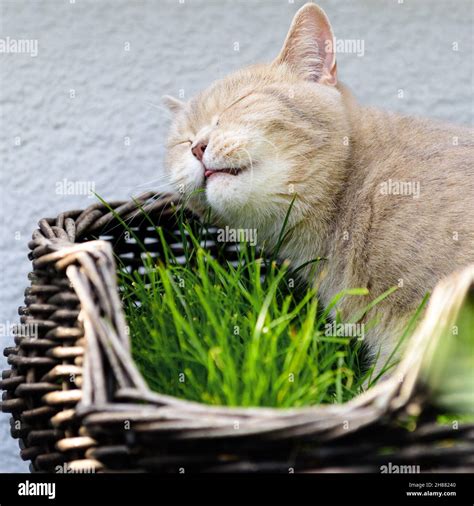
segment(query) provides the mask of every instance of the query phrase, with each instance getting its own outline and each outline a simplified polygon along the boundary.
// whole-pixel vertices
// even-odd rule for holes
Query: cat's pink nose
[[[208,148],[206,144],[202,142],[199,142],[199,143],[192,147],[191,150],[193,155],[200,161],[202,161],[203,156],[206,148]]]

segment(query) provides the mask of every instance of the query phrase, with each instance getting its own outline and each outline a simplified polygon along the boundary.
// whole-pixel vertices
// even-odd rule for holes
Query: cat
[[[297,267],[317,257],[325,258],[312,270],[310,264],[299,272],[307,283],[316,283],[322,304],[327,305],[338,292],[348,288],[367,288],[369,296],[343,297],[338,306],[343,319],[352,316],[392,286],[399,288],[367,313],[362,321],[368,321],[377,313],[380,322],[365,333],[364,339],[372,355],[380,355],[378,364],[383,364],[426,292],[430,291],[441,277],[474,261],[474,194],[473,143],[471,130],[434,121],[403,116],[359,105],[346,87],[338,81],[332,29],[325,12],[314,4],[306,4],[296,13],[281,51],[273,63],[253,65],[218,81],[186,103],[170,97],[163,98],[174,115],[167,144],[166,171],[175,190],[186,197],[189,207],[202,217],[209,211],[216,225],[257,230],[257,242],[274,249],[289,206],[293,202],[287,225],[288,234],[278,254]]]

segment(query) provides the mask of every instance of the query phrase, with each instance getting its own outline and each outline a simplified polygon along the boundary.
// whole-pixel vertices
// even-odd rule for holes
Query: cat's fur
[[[289,259],[295,267],[318,256],[325,257],[313,279],[309,279],[309,267],[303,274],[309,282],[318,282],[321,301],[325,304],[337,293],[345,288],[366,287],[371,292],[369,297],[345,297],[339,306],[344,317],[351,315],[393,285],[401,287],[377,307],[381,323],[365,336],[373,352],[380,348],[384,357],[425,293],[443,276],[474,261],[474,181],[472,132],[466,128],[450,126],[427,120],[405,117],[360,106],[337,80],[336,62],[326,43],[333,40],[332,30],[324,12],[313,4],[306,4],[296,15],[281,53],[273,63],[245,68],[216,83],[186,104],[167,98],[168,104],[175,114],[169,138],[167,166],[170,178],[177,190],[190,198],[189,203],[201,215],[210,207],[215,223],[236,228],[257,228],[259,243],[274,245],[291,201],[297,194],[289,222],[291,231],[281,250],[281,256]],[[391,182],[419,184],[419,196],[386,194],[382,188]],[[237,175],[215,174],[206,179],[203,171],[230,168],[246,168]],[[207,146],[201,162],[190,151],[200,142]],[[201,188],[205,193],[191,195]]]

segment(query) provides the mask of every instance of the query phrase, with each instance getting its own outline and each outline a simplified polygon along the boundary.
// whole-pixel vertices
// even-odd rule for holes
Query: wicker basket
[[[435,412],[423,375],[444,326],[452,322],[474,282],[474,269],[470,268],[445,280],[437,286],[424,319],[393,376],[347,404],[294,409],[242,408],[212,407],[150,392],[131,358],[127,329],[116,284],[114,253],[130,266],[140,265],[140,247],[128,240],[114,213],[124,218],[142,239],[153,236],[154,230],[142,216],[139,205],[165,230],[166,237],[177,253],[182,248],[170,197],[155,198],[151,192],[128,202],[113,202],[114,214],[99,203],[83,211],[66,212],[53,219],[42,219],[29,244],[33,270],[15,337],[15,345],[4,350],[11,368],[3,372],[1,386],[4,390],[2,410],[11,413],[11,434],[19,439],[22,459],[32,461],[32,471],[98,471],[264,471],[287,472],[316,471],[378,471],[387,463],[420,466],[421,471],[473,469],[474,427],[470,424],[454,429],[434,423]],[[211,228],[208,233],[213,254],[224,259],[235,258],[235,244],[218,248]],[[408,431],[400,425],[400,420],[421,412],[416,431]],[[160,255],[160,245],[148,240],[152,254]]]

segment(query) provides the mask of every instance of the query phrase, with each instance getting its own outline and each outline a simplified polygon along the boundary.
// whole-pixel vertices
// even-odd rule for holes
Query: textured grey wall
[[[85,181],[94,184],[97,192],[106,198],[122,198],[146,189],[160,189],[164,139],[168,124],[167,113],[161,108],[160,95],[184,92],[186,98],[212,81],[245,64],[270,60],[279,51],[293,13],[305,2],[282,0],[196,0],[138,1],[50,0],[35,2],[0,0],[0,39],[34,39],[38,41],[37,57],[28,54],[0,53],[1,159],[1,269],[2,275],[0,348],[12,341],[4,327],[16,320],[16,308],[21,303],[29,267],[26,244],[38,219],[66,209],[86,206],[93,201],[84,194],[61,195],[61,181]],[[338,56],[339,75],[363,102],[411,114],[426,115],[466,124],[472,123],[472,53],[473,5],[471,0],[406,0],[400,4],[395,0],[320,0],[332,22],[337,38],[364,40],[364,55],[342,54]],[[27,466],[18,457],[17,443],[9,437],[8,417],[0,414],[0,471],[27,471]]]

